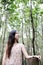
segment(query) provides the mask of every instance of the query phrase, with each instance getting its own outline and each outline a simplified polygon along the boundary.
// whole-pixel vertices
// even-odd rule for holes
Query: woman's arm
[[[22,51],[26,59],[27,58],[28,59],[34,57],[41,59],[41,56],[39,54],[38,56],[36,55],[32,56],[28,55],[28,54],[25,48],[24,44],[22,44]]]
[[[33,56],[28,55],[28,54],[25,48],[24,44],[22,44],[22,51],[25,57],[25,58],[29,59],[27,58],[32,58]]]

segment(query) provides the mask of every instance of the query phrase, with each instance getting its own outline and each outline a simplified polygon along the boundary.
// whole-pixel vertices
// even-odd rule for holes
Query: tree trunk
[[[4,47],[5,38],[6,30],[7,26],[6,28],[7,24],[7,14],[5,10],[5,8],[6,2],[4,0],[4,9],[3,14],[5,12],[6,13],[6,17],[4,22],[5,26],[4,31],[2,42],[2,50],[1,55],[1,59],[0,63],[2,64],[3,53]]]
[[[35,31],[33,18],[32,13],[32,0],[31,0],[30,5],[31,10],[30,8],[30,14],[32,27],[32,36],[33,34],[32,43],[33,51],[33,55],[37,54],[35,52],[35,43],[34,45],[35,39]],[[35,57],[36,58],[30,58],[29,61],[29,65],[39,65],[39,59]]]
[[[30,12],[31,21],[32,27],[32,32],[33,36],[32,41],[33,53],[35,56],[35,47],[34,43],[35,39],[35,32],[34,25],[32,13],[32,0],[30,3],[30,9],[31,7]]]

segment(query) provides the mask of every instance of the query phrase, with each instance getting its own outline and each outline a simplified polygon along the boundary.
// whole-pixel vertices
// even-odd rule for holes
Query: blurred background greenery
[[[0,0],[0,62],[1,62],[3,54],[4,48],[5,44],[6,45],[8,38],[9,33],[12,29],[16,29],[19,33],[20,35],[19,42],[24,43],[25,46],[27,50],[28,54],[33,55],[33,54],[36,55],[41,55],[42,59],[41,57],[41,61],[42,65],[43,65],[43,0]]]

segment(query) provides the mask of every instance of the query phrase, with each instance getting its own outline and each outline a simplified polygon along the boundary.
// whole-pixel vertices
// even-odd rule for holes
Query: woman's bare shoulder
[[[22,47],[25,45],[22,43],[17,43]]]

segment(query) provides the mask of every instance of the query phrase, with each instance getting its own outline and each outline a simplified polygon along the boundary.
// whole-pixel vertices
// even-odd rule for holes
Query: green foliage
[[[41,12],[40,10],[40,14],[43,15],[43,9]]]
[[[9,5],[7,9],[9,12],[9,13],[13,13],[17,7],[16,4],[13,4]]]

